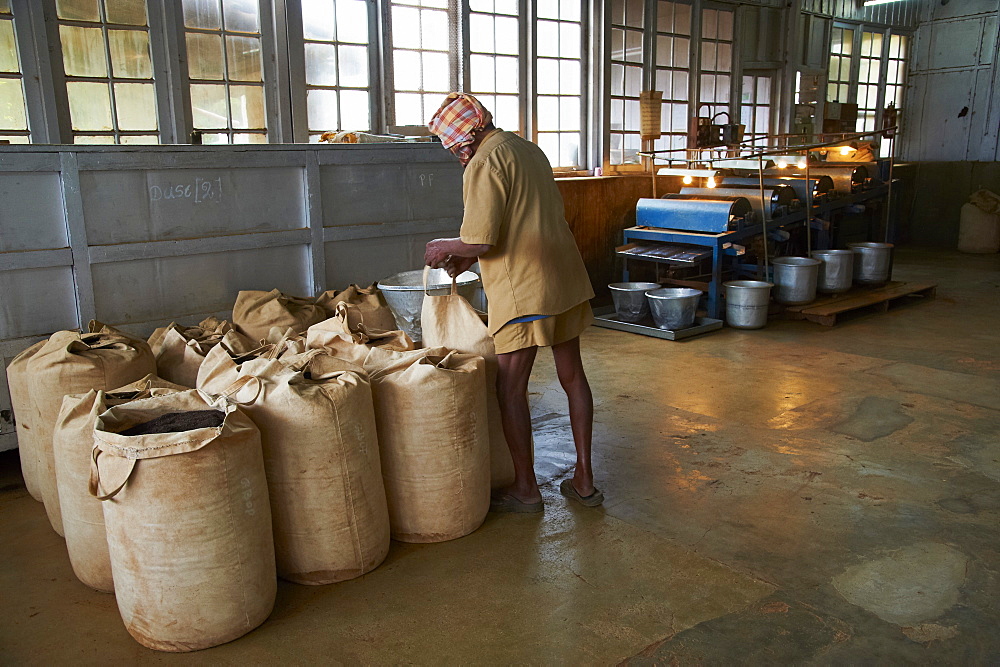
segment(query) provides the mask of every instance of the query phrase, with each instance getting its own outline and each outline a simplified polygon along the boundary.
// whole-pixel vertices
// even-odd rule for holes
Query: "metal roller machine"
[[[761,191],[759,187],[739,186],[716,188],[703,188],[683,187],[680,194],[684,195],[688,194],[706,196],[731,196],[747,198],[757,217],[768,221],[787,214],[792,210],[797,199],[794,190],[789,186],[781,185],[782,186],[764,187],[763,198],[767,205],[762,204],[761,197]]]
[[[847,196],[862,191],[867,185],[873,175],[864,164],[835,163],[815,166],[810,165],[809,172],[809,177],[814,178],[825,176],[829,177],[833,183],[835,194],[839,197]],[[783,170],[769,169],[764,172],[765,177],[790,177],[805,178],[806,174],[802,171],[798,170],[791,171],[787,169]]]
[[[746,196],[732,196],[716,195],[713,191],[712,195],[690,194],[672,194],[660,199],[638,199],[636,221],[638,226],[706,233],[724,233],[741,229],[753,223],[753,209]]]
[[[807,195],[811,194],[812,201],[816,202],[834,196],[835,190],[832,179],[826,175],[821,175],[814,177],[810,174],[811,178],[807,180],[804,176],[798,177],[784,175],[780,177],[769,176],[765,175],[763,182],[764,187],[789,186],[794,190],[797,198],[804,206],[808,200]],[[758,177],[724,177],[720,186],[727,187],[742,185],[747,185],[759,188],[761,184]]]

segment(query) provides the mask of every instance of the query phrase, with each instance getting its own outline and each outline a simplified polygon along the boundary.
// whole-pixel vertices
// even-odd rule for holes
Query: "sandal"
[[[526,503],[508,493],[500,496],[491,497],[490,511],[500,513],[535,513],[543,511],[543,501],[540,500],[533,503]]]
[[[560,485],[560,492],[566,497],[576,501],[587,507],[595,507],[601,505],[604,500],[603,493],[595,487],[594,492],[587,496],[581,496],[573,485],[571,479],[564,479]]]

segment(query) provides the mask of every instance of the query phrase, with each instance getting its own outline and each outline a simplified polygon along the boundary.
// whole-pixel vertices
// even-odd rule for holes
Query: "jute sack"
[[[322,307],[316,304],[314,299],[286,295],[275,289],[269,292],[261,291],[240,291],[233,309],[233,323],[240,332],[255,341],[265,339],[272,327],[278,327],[283,331],[291,327],[296,333],[305,330],[311,325],[321,321],[328,316]]]
[[[271,506],[278,576],[300,584],[327,584],[357,577],[377,567],[387,555],[390,541],[388,513],[380,467],[378,443],[370,384],[363,369],[316,351],[278,359],[257,358],[239,365],[217,352],[207,359],[199,376],[199,389],[210,394],[222,393],[241,378],[255,378],[259,388],[256,397],[243,402],[252,386],[234,397],[260,430]]]
[[[453,278],[450,294],[436,296],[427,293],[427,270],[424,274],[425,293],[423,301],[421,317],[424,345],[428,347],[443,347],[463,353],[484,357],[486,372],[486,386],[490,448],[491,488],[496,489],[508,486],[514,482],[515,476],[512,458],[505,438],[496,390],[496,382],[498,367],[493,339],[479,314],[457,290],[456,282]]]
[[[240,408],[221,399],[212,405],[196,390],[139,400],[107,410],[96,419],[90,492],[102,500],[118,608],[129,633],[142,644],[156,650],[179,652],[203,649],[236,639],[260,625],[272,611],[276,590],[275,565],[270,513],[258,430]],[[154,419],[179,413],[188,420],[198,411],[218,411],[219,426],[161,433],[124,436],[121,432]]]
[[[82,334],[75,331],[62,331],[54,334],[28,363],[28,386],[31,396],[32,411],[31,422],[36,428],[36,442],[39,454],[40,489],[50,522],[57,533],[63,535],[62,521],[57,486],[53,445],[53,430],[65,395],[84,393],[92,389],[107,391],[141,379],[156,372],[155,360],[146,341],[119,332]]]
[[[41,465],[37,437],[37,429],[32,424],[32,410],[29,386],[28,361],[39,352],[46,342],[39,341],[17,355],[6,369],[9,392],[14,415],[21,468],[26,487],[31,497],[40,502],[42,501],[40,470]]]
[[[485,366],[481,357],[456,353],[441,347],[405,352],[395,352],[377,349],[372,350],[371,373],[383,477],[387,496],[392,538],[404,542],[441,542],[469,534],[481,525],[488,511],[490,502],[489,446],[485,386]]]
[[[198,369],[209,349],[217,345],[231,328],[228,322],[211,317],[192,327],[184,327],[173,322],[166,327],[156,329],[150,337],[148,342],[156,360],[158,376],[166,380],[191,388],[195,386]]]
[[[317,297],[316,303],[325,309],[328,317],[332,317],[336,312],[336,308],[339,303],[344,303],[357,307],[352,312],[352,325],[362,323],[370,329],[385,331],[392,331],[398,329],[394,316],[380,290],[373,284],[365,288],[352,284],[346,289],[339,292],[332,290],[324,292]]]
[[[332,317],[309,327],[306,333],[306,348],[324,350],[330,355],[350,361],[360,366],[364,364],[370,350],[377,347],[386,350],[401,352],[415,349],[415,344],[407,334],[400,330],[385,331],[371,328],[362,322],[356,307],[345,303],[339,303]]]
[[[97,390],[64,397],[61,410],[53,434],[53,443],[58,491],[67,550],[74,573],[86,585],[100,591],[113,592],[114,588],[101,502],[89,493],[88,486],[94,441],[94,427],[98,415],[110,407],[127,403],[133,400],[183,391],[185,387],[171,383],[149,374],[141,380],[108,392]]]

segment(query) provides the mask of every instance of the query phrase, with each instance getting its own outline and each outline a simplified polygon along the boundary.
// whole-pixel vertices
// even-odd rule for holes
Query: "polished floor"
[[[230,644],[184,656],[142,649],[123,629],[112,596],[93,592],[75,580],[61,542],[20,483],[16,454],[0,454],[0,662],[7,664],[188,663],[225,664],[704,664],[997,664],[1000,660],[1000,326],[1000,257],[903,249],[897,255],[894,279],[938,282],[938,297],[848,319],[831,328],[805,322],[774,321],[759,331],[725,330],[678,343],[591,327],[583,339],[585,359],[596,399],[595,468],[608,501],[598,510],[569,505],[548,483],[545,515],[490,516],[483,527],[466,538],[438,545],[394,545],[385,564],[365,577],[325,588],[281,584],[273,616],[259,629]],[[533,381],[532,396],[539,475],[549,482],[563,477],[572,461],[566,409],[548,355],[541,354]]]

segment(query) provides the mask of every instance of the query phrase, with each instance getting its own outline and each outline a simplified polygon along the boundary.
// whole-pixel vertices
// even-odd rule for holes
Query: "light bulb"
[[[708,177],[706,184],[707,189],[708,188],[715,188],[716,186],[716,182],[714,177]]]
[[[787,163],[784,159],[779,159],[776,164],[776,168],[783,169],[787,167]]]
[[[683,184],[688,185],[692,184],[693,182],[693,177],[689,175],[685,175],[682,180]]]
[[[797,163],[797,167],[800,169],[805,169],[807,165],[805,159],[801,160]]]
[[[845,146],[840,149],[841,156],[842,155],[847,156],[852,150],[849,146]]]

